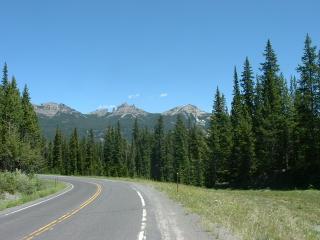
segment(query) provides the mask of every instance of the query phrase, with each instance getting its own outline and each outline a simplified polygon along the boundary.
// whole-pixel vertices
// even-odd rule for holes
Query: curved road
[[[208,235],[200,230],[197,218],[193,216],[186,216],[182,209],[153,188],[139,184],[101,179],[97,179],[74,177],[57,177],[62,181],[67,182],[69,186],[64,192],[27,204],[0,212],[0,240],[21,239],[25,240],[38,239],[55,240],[59,239],[66,240],[83,240],[94,239],[129,240],[162,239],[166,240],[179,239],[209,239]]]

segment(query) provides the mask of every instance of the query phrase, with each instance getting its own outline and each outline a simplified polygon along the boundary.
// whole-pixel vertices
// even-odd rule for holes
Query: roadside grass
[[[179,185],[179,190],[177,194],[176,183],[166,183],[140,179],[120,178],[107,178],[110,179],[128,181],[151,185],[158,190],[167,194],[169,198],[182,204],[189,213],[195,213],[200,216],[204,229],[210,232],[214,235],[217,229],[221,227],[227,229],[235,236],[245,240],[320,240],[320,191],[316,190],[291,190],[287,191],[267,190],[231,190],[209,189],[184,185]]]
[[[15,195],[16,199],[6,199],[0,198],[0,211],[5,209],[8,208],[20,205],[37,199],[40,198],[53,194],[65,188],[66,186],[64,183],[60,182],[56,182],[52,180],[37,179],[37,188],[32,191],[20,192],[16,191],[11,193]],[[30,180],[33,181],[35,180]]]
[[[179,185],[179,192],[177,193],[175,184],[170,183],[148,182],[157,189],[165,193],[172,199],[180,203],[190,212],[196,213],[202,217],[203,224],[206,230],[214,232],[214,230],[218,225],[228,229],[235,235],[246,240],[279,240],[304,240],[302,239],[313,240],[320,239],[320,191],[314,190],[299,190],[285,191],[263,190],[220,190],[200,188],[191,186]]]

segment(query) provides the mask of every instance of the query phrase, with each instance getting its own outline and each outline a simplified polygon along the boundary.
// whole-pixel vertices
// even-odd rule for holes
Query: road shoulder
[[[196,214],[188,214],[182,206],[168,198],[164,193],[160,192],[153,187],[148,185],[141,184],[135,183],[131,183],[133,187],[137,189],[145,196],[147,204],[147,209],[152,212],[155,216],[157,222],[157,226],[162,236],[162,240],[168,240],[175,239],[179,240],[188,239],[192,239],[203,240],[214,239],[209,233],[204,231],[201,226],[200,219]]]

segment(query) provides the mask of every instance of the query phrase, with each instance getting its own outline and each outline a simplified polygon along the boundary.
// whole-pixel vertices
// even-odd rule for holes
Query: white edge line
[[[141,202],[143,208],[145,208],[145,202],[143,197],[139,191],[136,191],[140,198]]]
[[[74,188],[74,185],[70,183],[67,183],[71,185],[71,187],[63,192],[50,198],[44,200],[31,205],[25,207],[3,215],[4,216],[8,216],[22,211],[35,206],[42,204],[46,202],[54,199],[61,196],[61,195],[65,194],[70,191]]]
[[[145,207],[146,205],[145,206],[145,201],[141,193],[136,189],[132,187],[135,190],[139,197],[140,198],[143,210],[142,213],[142,220],[141,227],[140,231],[138,235],[138,240],[146,240],[146,236],[145,232],[146,226],[147,216],[147,212]]]

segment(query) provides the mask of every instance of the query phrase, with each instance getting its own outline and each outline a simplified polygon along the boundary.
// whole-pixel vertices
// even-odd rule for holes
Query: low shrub
[[[18,170],[14,172],[0,172],[0,195],[2,195],[6,192],[11,194],[20,193],[24,195],[29,195],[34,193],[42,188],[42,184],[40,180],[35,176],[23,174],[21,171]]]

